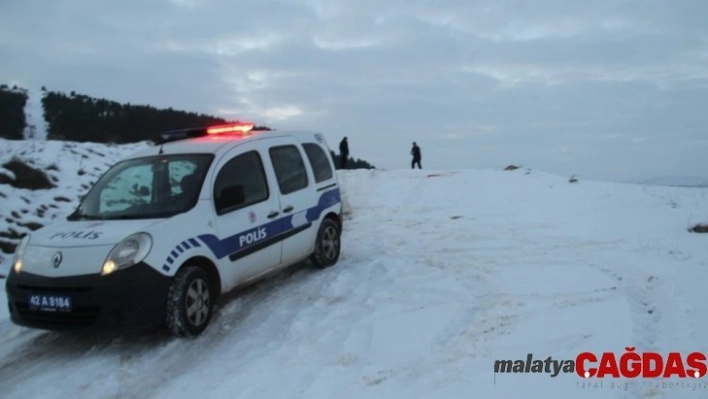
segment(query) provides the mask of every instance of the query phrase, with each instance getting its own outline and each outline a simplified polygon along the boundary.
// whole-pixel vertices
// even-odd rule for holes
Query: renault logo
[[[58,268],[60,265],[63,259],[62,254],[61,252],[58,252],[53,256],[52,261],[54,268]]]

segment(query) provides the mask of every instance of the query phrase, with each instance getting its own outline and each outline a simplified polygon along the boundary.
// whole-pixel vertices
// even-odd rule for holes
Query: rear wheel
[[[320,268],[328,267],[336,264],[340,254],[340,233],[339,225],[331,219],[327,218],[322,221],[319,229],[315,244],[315,250],[311,257],[311,260],[314,265]]]
[[[214,297],[207,273],[201,268],[194,266],[188,266],[179,271],[169,289],[166,308],[166,326],[176,335],[182,337],[195,337],[204,331],[209,323],[212,314]]]

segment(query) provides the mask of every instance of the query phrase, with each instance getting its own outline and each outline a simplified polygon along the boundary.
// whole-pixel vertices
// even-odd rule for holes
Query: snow
[[[324,271],[301,264],[223,300],[207,331],[195,340],[177,339],[164,332],[117,335],[65,334],[20,328],[9,322],[5,294],[0,291],[0,390],[3,398],[223,398],[397,398],[618,397],[707,398],[708,389],[650,388],[644,380],[606,379],[602,388],[581,388],[584,381],[574,374],[494,374],[494,360],[535,358],[574,359],[579,353],[612,351],[620,355],[628,345],[643,351],[707,352],[708,306],[703,298],[708,277],[708,235],[688,233],[690,225],[708,220],[708,189],[649,186],[588,181],[571,184],[567,178],[521,168],[515,171],[483,170],[439,171],[384,170],[340,172],[346,213],[340,262]],[[86,155],[85,168],[101,167],[130,148],[77,146],[49,142],[35,157],[35,162],[57,162],[58,187],[45,193],[16,190],[2,203],[31,209],[61,194],[75,200],[86,177],[76,175],[79,159],[70,150]],[[64,203],[49,218],[65,216],[76,202]],[[21,151],[19,145],[0,155],[0,161]],[[627,389],[610,387],[610,382],[627,384]],[[104,158],[88,152],[88,148],[106,154]],[[30,203],[16,200],[22,194]]]
[[[676,186],[679,187],[708,187],[708,178],[695,176],[662,176],[637,182],[641,184],[652,185]]]
[[[25,139],[46,140],[48,131],[48,125],[44,117],[44,112],[42,104],[42,100],[44,97],[44,92],[41,90],[36,90],[30,89],[28,92],[28,97],[24,112],[27,125],[24,133]]]

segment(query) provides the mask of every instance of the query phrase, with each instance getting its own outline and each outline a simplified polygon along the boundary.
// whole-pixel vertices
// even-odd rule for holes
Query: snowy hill
[[[707,352],[708,306],[704,300],[708,269],[708,235],[687,233],[688,226],[708,219],[708,190],[584,181],[571,185],[564,177],[520,169],[515,171],[347,171],[340,173],[346,209],[342,255],[337,266],[319,272],[304,264],[228,298],[221,304],[209,329],[196,340],[179,340],[162,333],[115,336],[74,335],[30,330],[13,325],[8,319],[4,285],[0,292],[0,391],[4,398],[192,398],[296,398],[497,398],[530,397],[586,398],[627,397],[707,398],[708,389],[672,389],[646,385],[644,380],[605,379],[603,387],[581,388],[582,379],[575,374],[494,374],[495,360],[536,358],[573,359],[581,352],[614,352],[621,356],[627,346],[635,346],[637,352]],[[110,148],[49,143],[30,152],[17,147],[3,153],[1,162],[20,152],[44,169],[55,163],[59,170],[48,170],[58,188],[40,191],[0,188],[4,195],[0,231],[33,221],[43,223],[66,214],[91,179],[128,148]],[[35,215],[39,204],[56,204],[43,218]],[[626,382],[627,390],[610,388],[609,382]],[[14,210],[22,217],[7,221]],[[69,202],[55,200],[63,195]]]

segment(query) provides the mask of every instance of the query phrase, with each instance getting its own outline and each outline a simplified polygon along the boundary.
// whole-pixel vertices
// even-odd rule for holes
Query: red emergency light
[[[161,144],[186,139],[209,136],[215,139],[230,139],[234,137],[229,134],[235,134],[241,136],[249,135],[255,127],[255,124],[251,122],[235,122],[230,124],[218,125],[209,127],[191,128],[173,130],[164,132],[159,135],[161,140],[157,140],[157,144]]]
[[[215,134],[232,133],[246,133],[251,131],[255,126],[255,124],[250,122],[238,122],[234,123],[208,127],[206,131],[209,135]]]

